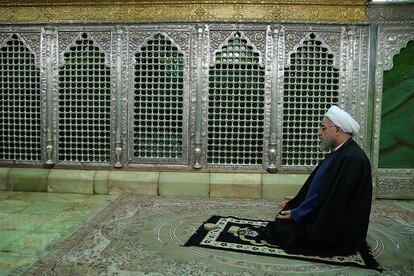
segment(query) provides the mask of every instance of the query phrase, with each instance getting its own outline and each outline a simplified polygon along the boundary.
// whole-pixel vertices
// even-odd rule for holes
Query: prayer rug
[[[291,254],[287,253],[282,249],[276,245],[271,244],[267,242],[265,237],[262,233],[263,228],[267,225],[269,221],[246,219],[234,217],[223,217],[215,215],[203,223],[183,246],[196,246],[224,250],[240,252],[250,254],[272,256],[282,258],[295,259],[344,266],[352,266],[364,268],[373,269],[380,271],[382,270],[369,251],[368,247],[364,250],[359,251],[352,255],[344,256],[339,256],[325,257],[305,255]]]

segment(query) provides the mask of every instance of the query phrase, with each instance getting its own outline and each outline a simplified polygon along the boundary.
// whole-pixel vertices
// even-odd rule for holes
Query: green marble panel
[[[104,195],[108,194],[108,185],[109,175],[109,171],[96,171],[93,184],[94,190],[94,194],[97,194]]]
[[[176,172],[161,172],[159,182],[159,194],[162,196],[186,196],[205,197],[209,196],[210,173],[198,173]]]
[[[47,192],[47,179],[49,171],[48,169],[32,168],[12,168],[9,173],[8,180],[9,189],[12,191],[40,192]]]
[[[48,179],[48,192],[63,193],[72,193],[89,194],[93,194],[93,184],[95,173],[95,171],[87,170],[57,170],[54,169],[50,171]]]
[[[261,198],[261,174],[248,174],[226,173],[212,173],[210,176],[210,197],[224,197],[247,198]]]
[[[297,193],[308,177],[308,175],[294,174],[263,174],[262,177],[262,198],[275,199],[281,199],[285,196],[293,196],[297,194]]]
[[[6,168],[0,168],[0,191],[7,191],[8,189],[8,174],[11,168]]]
[[[145,172],[123,171],[111,171],[109,175],[108,190],[108,194],[137,194],[154,195],[158,195],[158,186],[159,172]]]

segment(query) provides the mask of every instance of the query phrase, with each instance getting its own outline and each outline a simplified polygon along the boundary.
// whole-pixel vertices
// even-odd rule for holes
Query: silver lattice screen
[[[368,27],[319,24],[309,25],[282,23],[274,25],[263,23],[182,23],[83,24],[79,23],[46,26],[18,25],[0,27],[0,165],[21,164],[94,167],[155,168],[199,168],[216,170],[225,169],[296,171],[307,172],[326,155],[319,148],[318,128],[327,109],[334,103],[352,113],[361,125],[361,133],[354,138],[363,147],[367,145],[368,76],[369,32]]]
[[[308,166],[317,165],[318,161],[324,158],[325,153],[319,151],[319,144],[318,131],[323,117],[329,107],[333,104],[338,102],[339,86],[339,70],[333,67],[333,54],[329,53],[327,48],[322,46],[322,42],[316,39],[314,34],[310,34],[309,39],[304,41],[302,46],[298,47],[296,52],[291,54],[290,59],[290,66],[285,69],[283,104],[283,132],[282,165],[304,165]]]
[[[0,160],[37,161],[41,159],[41,133],[40,128],[41,124],[40,115],[40,70],[35,67],[35,57],[23,43],[16,34],[13,34],[3,45],[0,49]]]
[[[59,160],[67,161],[86,162],[106,162],[110,161],[111,153],[111,124],[110,120],[111,102],[111,87],[110,68],[105,65],[105,54],[100,51],[94,44],[92,40],[84,33],[64,54],[64,65],[59,69],[58,136]]]
[[[163,35],[157,34],[143,46],[139,52],[135,54],[134,88],[133,127],[133,154],[134,158],[155,158],[180,159],[183,155],[183,127],[184,61],[183,54],[179,53],[177,47],[173,46],[170,40],[166,39]]]
[[[207,163],[225,165],[261,165],[263,161],[264,105],[264,69],[259,66],[259,54],[253,51],[253,47],[249,45],[245,39],[241,38],[237,32],[234,37],[216,54],[214,67],[209,70],[208,118],[208,132]]]

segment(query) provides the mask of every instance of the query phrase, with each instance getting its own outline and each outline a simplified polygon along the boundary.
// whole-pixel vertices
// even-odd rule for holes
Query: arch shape
[[[184,87],[185,77],[185,55],[178,45],[164,33],[156,33],[150,38],[146,39],[134,56],[133,90],[132,125],[133,134],[131,140],[133,147],[131,155],[134,160],[155,160],[166,163],[183,159],[185,154],[184,150],[187,144],[185,136],[187,126],[185,118],[185,91]]]
[[[339,69],[334,67],[334,56],[318,37],[313,33],[309,33],[294,49],[290,55],[290,61],[288,66],[284,68],[283,107],[282,150],[282,166],[315,166],[326,154],[319,149],[319,144],[318,129],[322,118],[328,108],[333,104],[338,103],[339,97]]]
[[[90,45],[92,45],[98,49],[98,52],[100,52],[104,55],[106,67],[110,67],[110,56],[108,52],[103,49],[99,42],[95,39],[93,35],[87,32],[81,32],[77,34],[79,35],[73,36],[69,36],[69,39],[73,37],[72,41],[65,46],[66,42],[63,46],[63,49],[60,54],[59,57],[59,67],[63,66],[63,65],[65,61],[65,57],[71,50],[72,49],[78,47],[82,41],[88,40],[91,41]]]
[[[207,144],[207,165],[212,166],[232,166],[259,167],[263,165],[263,160],[265,120],[265,70],[260,64],[259,54],[253,46],[249,45],[248,39],[243,37],[240,32],[233,32],[215,55],[215,62],[210,68],[209,72],[207,118],[206,134]]]
[[[64,54],[64,62],[59,68],[58,109],[58,157],[59,161],[72,163],[107,163],[111,161],[111,110],[112,106],[111,101],[111,69],[106,65],[105,54],[95,43],[86,33],[83,33],[69,46]]]
[[[0,124],[2,127],[0,131],[0,160],[10,160],[21,162],[40,161],[41,157],[41,102],[40,79],[40,70],[35,65],[35,56],[33,52],[21,38],[18,34],[11,34],[0,46]]]
[[[213,64],[212,62],[211,67],[218,63],[246,63],[263,64],[262,60],[262,56],[260,52],[256,47],[244,33],[240,31],[234,31],[225,39],[213,53],[214,59]],[[217,62],[218,58],[221,61]]]
[[[330,45],[329,45],[316,33],[312,32],[308,32],[300,41],[299,43],[294,46],[292,50],[287,53],[288,58],[286,67],[289,67],[291,64],[291,59],[292,55],[296,54],[304,47],[308,46],[309,42],[313,41],[318,43],[320,47],[326,48],[326,53],[330,55],[332,55],[333,64],[338,64],[337,59],[338,57],[335,56],[333,51]],[[339,68],[335,68],[338,69],[339,71]]]

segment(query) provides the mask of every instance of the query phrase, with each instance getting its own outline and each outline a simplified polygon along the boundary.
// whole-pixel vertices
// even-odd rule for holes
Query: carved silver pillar
[[[123,167],[121,160],[123,150],[121,136],[122,122],[121,109],[122,81],[122,77],[124,73],[122,69],[123,38],[124,30],[120,28],[116,28],[116,73],[117,71],[116,77],[115,102],[116,118],[115,133],[116,131],[115,138],[115,147],[114,151],[115,155],[115,162],[114,167],[119,168]]]
[[[197,77],[198,75],[196,90],[196,100],[195,123],[195,132],[194,161],[193,168],[200,169],[201,167],[200,161],[202,153],[201,134],[201,128],[202,98],[203,88],[202,83],[203,79],[199,77],[203,75],[202,74],[203,39],[204,27],[200,25],[196,27],[197,33]]]
[[[45,70],[46,80],[46,144],[45,150],[46,154],[46,158],[45,165],[54,165],[55,148],[54,146],[55,142],[54,135],[53,112],[53,81],[54,67],[53,58],[56,54],[54,45],[55,45],[56,32],[54,28],[45,28],[45,49],[46,47],[45,56],[45,62],[43,65],[43,69]]]
[[[268,172],[273,173],[277,172],[276,161],[278,151],[277,148],[281,149],[280,148],[281,137],[280,126],[278,123],[277,113],[276,110],[281,110],[283,102],[283,98],[278,96],[278,91],[280,82],[279,77],[279,57],[284,55],[279,55],[279,38],[281,31],[281,26],[275,26],[273,30],[272,37],[273,46],[272,51],[272,87],[271,92],[270,131],[270,140],[268,152],[269,158],[269,164],[267,168]]]

